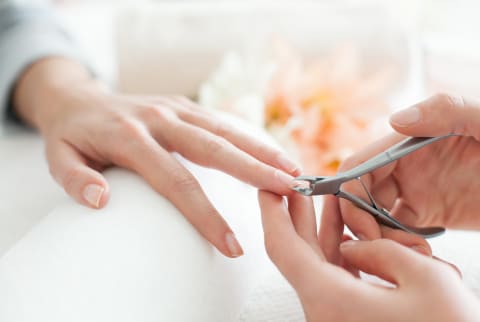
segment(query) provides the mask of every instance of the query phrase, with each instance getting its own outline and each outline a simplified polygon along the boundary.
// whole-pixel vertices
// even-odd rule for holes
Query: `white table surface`
[[[11,128],[0,136],[0,196],[0,256],[27,232],[37,222],[55,207],[66,195],[50,176],[46,162],[43,156],[43,144],[41,138],[34,132],[21,129]]]
[[[0,137],[1,169],[0,250],[0,321],[19,322],[41,321],[55,322],[65,321],[78,322],[183,321],[214,322],[235,321],[242,311],[250,293],[271,265],[265,254],[256,189],[218,171],[199,167],[179,157],[180,161],[198,178],[209,198],[229,223],[243,247],[246,255],[234,260],[224,257],[199,235],[178,211],[164,198],[159,195],[138,176],[121,169],[108,170],[105,174],[112,190],[108,206],[98,211],[79,205],[63,193],[50,178],[43,156],[42,141],[36,134],[17,131]]]

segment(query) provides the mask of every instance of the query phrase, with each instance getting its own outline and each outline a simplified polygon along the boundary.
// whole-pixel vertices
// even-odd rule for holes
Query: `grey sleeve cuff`
[[[58,56],[72,59],[81,63],[84,62],[84,58],[74,40],[67,35],[53,15],[45,8],[32,8],[9,5],[10,6],[0,6],[0,111],[2,116],[0,122],[0,130],[7,119],[16,119],[11,104],[11,93],[17,80],[25,69],[31,64],[39,59],[51,56]]]

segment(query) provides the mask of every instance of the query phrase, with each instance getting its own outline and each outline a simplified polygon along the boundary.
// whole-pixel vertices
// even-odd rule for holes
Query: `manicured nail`
[[[287,172],[288,173],[293,173],[300,169],[300,167],[295,163],[286,157],[286,156],[282,154],[278,157],[277,161],[281,168]]]
[[[430,251],[424,246],[418,245],[414,245],[416,246],[411,246],[411,250],[412,249],[417,252],[423,255],[427,255],[430,256]]]
[[[340,244],[340,248],[343,249],[345,249],[349,247],[355,246],[358,242],[359,241],[354,240],[348,240],[346,241],[345,241]]]
[[[243,255],[243,250],[235,237],[233,233],[230,232],[226,234],[225,238],[226,244],[231,256],[234,257],[238,257]]]
[[[98,208],[100,204],[100,202],[102,195],[105,190],[105,188],[99,185],[95,184],[89,184],[84,188],[83,192],[83,196],[86,201],[91,205],[96,208]]]
[[[416,123],[420,120],[421,116],[421,112],[420,111],[416,106],[414,106],[407,109],[394,113],[390,118],[390,122],[393,124],[401,127],[405,127],[410,126]]]
[[[289,187],[293,187],[295,183],[292,176],[280,170],[275,170],[275,175],[281,182]]]

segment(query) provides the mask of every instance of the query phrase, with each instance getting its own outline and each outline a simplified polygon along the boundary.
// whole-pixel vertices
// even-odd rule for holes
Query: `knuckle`
[[[435,100],[441,102],[440,106],[444,106],[447,110],[457,109],[458,108],[462,108],[464,105],[463,97],[458,95],[454,95],[449,93],[439,93],[435,95]]]
[[[163,123],[171,121],[175,113],[171,109],[162,107],[157,105],[147,105],[139,107],[139,115],[141,119],[147,122],[151,122],[153,121],[157,123]]]
[[[183,170],[176,170],[171,172],[170,177],[170,184],[171,190],[176,192],[189,191],[195,190],[199,189],[199,185],[195,178],[187,173]]]
[[[117,123],[117,128],[112,139],[111,143],[108,147],[110,154],[110,158],[121,165],[129,165],[131,159],[138,156],[138,152],[148,145],[147,140],[146,130],[142,124],[135,119],[122,117],[124,118],[119,119]]]
[[[207,156],[209,156],[209,159],[214,159],[216,156],[227,148],[227,143],[224,139],[220,138],[212,137],[213,138],[208,138],[204,143],[204,150]]]
[[[214,127],[214,133],[219,136],[222,137],[226,138],[231,135],[232,130],[231,129],[226,123],[219,121],[217,121]]]
[[[117,126],[116,127],[116,134],[120,137],[126,139],[130,139],[130,138],[139,136],[142,132],[141,127],[138,121],[130,117],[125,116],[121,115],[123,116],[118,116],[116,122]]]

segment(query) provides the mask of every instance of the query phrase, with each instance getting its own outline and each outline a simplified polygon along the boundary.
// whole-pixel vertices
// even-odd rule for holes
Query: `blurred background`
[[[299,42],[311,40],[310,45],[316,48],[318,39],[334,41],[337,36],[325,20],[337,25],[343,24],[346,32],[351,32],[354,38],[358,32],[380,28],[377,32],[384,32],[386,37],[391,36],[392,27],[405,32],[405,36],[415,38],[425,60],[429,91],[454,89],[475,94],[474,84],[478,84],[475,69],[480,58],[480,43],[477,38],[480,25],[477,15],[480,5],[476,0],[431,0],[379,1],[367,0],[345,1],[319,0],[315,1],[281,0],[272,2],[240,0],[211,0],[101,1],[64,0],[52,2],[84,43],[105,74],[113,78],[117,62],[114,47],[121,48],[122,41],[132,36],[143,37],[146,43],[151,36],[151,46],[165,47],[191,42],[213,45],[209,37],[223,33],[230,36],[230,41],[217,45],[220,50],[244,45],[238,37],[246,38],[270,31],[286,32],[308,26],[315,28],[301,30],[303,34]],[[201,39],[184,39],[193,34],[203,34]],[[344,11],[343,22],[337,19],[340,11]],[[132,51],[144,50],[145,48],[132,49]],[[161,42],[153,45],[153,40]],[[283,16],[278,13],[283,10]]]
[[[195,99],[206,108],[223,110],[237,115],[267,130],[311,172],[333,172],[344,157],[388,130],[386,118],[394,109],[405,107],[439,91],[474,96],[480,91],[480,45],[478,39],[480,21],[476,16],[480,8],[478,2],[473,0],[339,1],[328,0],[306,1],[187,0],[179,1],[91,1],[65,0],[52,2],[54,7],[81,44],[97,75],[122,92],[148,94],[182,94]]]

